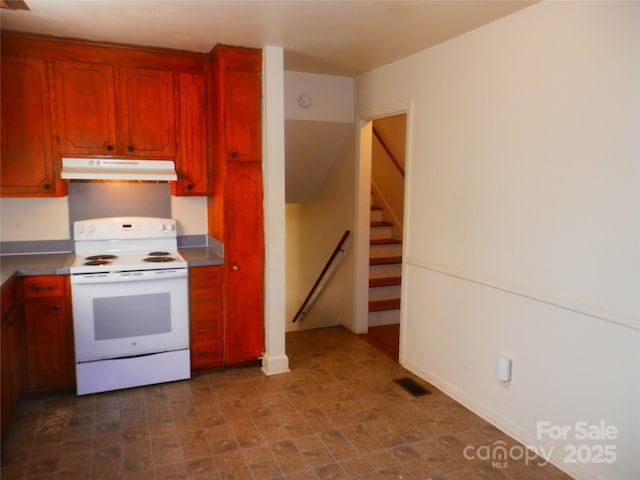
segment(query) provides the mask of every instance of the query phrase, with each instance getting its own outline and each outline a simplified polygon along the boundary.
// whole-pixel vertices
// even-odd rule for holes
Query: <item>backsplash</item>
[[[70,182],[68,186],[68,196],[49,198],[0,198],[0,254],[70,251],[73,247],[72,238],[72,226],[74,221],[92,218],[119,216],[147,216],[177,219],[179,240],[183,246],[190,246],[206,244],[207,232],[207,197],[172,197],[170,184],[163,183],[118,183]]]
[[[68,186],[69,206],[69,221],[72,226],[74,221],[93,218],[125,216],[142,216],[171,218],[171,198],[170,185],[166,183],[136,183],[132,182],[120,183],[69,182]]]

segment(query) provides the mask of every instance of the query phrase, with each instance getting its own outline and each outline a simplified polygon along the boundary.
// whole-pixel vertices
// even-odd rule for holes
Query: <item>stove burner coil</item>
[[[83,265],[90,266],[98,266],[107,265],[111,263],[111,262],[107,260],[102,260],[98,259],[96,260],[90,260],[83,263]]]
[[[112,260],[117,258],[117,256],[116,255],[108,254],[102,254],[100,255],[95,255],[86,257],[85,260],[89,261],[100,260],[98,261],[107,260]]]
[[[172,262],[176,260],[175,258],[167,256],[151,256],[153,257],[148,257],[143,259],[143,261],[148,262],[159,263]]]
[[[164,251],[153,251],[147,254],[150,257],[158,257],[156,256],[168,257],[170,254],[170,252]]]

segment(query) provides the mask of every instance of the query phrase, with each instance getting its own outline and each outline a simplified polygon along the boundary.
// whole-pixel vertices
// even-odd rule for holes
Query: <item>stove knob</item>
[[[164,231],[170,232],[174,230],[175,230],[175,228],[174,224],[162,224],[161,230]]]
[[[89,224],[87,228],[89,233],[92,233],[96,231],[96,228],[94,224]]]
[[[82,224],[81,223],[78,227],[78,233],[82,234],[85,233],[86,229],[86,227]]]

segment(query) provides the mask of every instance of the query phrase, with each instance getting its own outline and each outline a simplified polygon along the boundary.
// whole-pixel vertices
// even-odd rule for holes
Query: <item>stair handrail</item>
[[[342,247],[350,234],[350,230],[346,230],[339,241],[314,284],[311,289],[301,306],[294,317],[291,323],[295,323],[300,315],[305,315],[304,309],[307,305],[310,300],[332,264],[339,252],[343,252]]]
[[[372,130],[375,137],[380,143],[382,147],[385,152],[389,157],[394,165],[403,177],[405,176],[404,170],[393,154],[384,141],[374,126]]]

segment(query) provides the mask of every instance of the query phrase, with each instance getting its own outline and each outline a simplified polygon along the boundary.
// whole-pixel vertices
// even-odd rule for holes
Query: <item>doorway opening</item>
[[[360,153],[369,157],[369,186],[368,211],[363,208],[358,211],[364,215],[368,214],[368,250],[366,277],[362,282],[367,288],[366,334],[362,337],[399,362],[402,277],[405,163],[406,159],[407,113],[402,113],[375,118],[366,125],[366,137],[370,138],[369,148]]]

